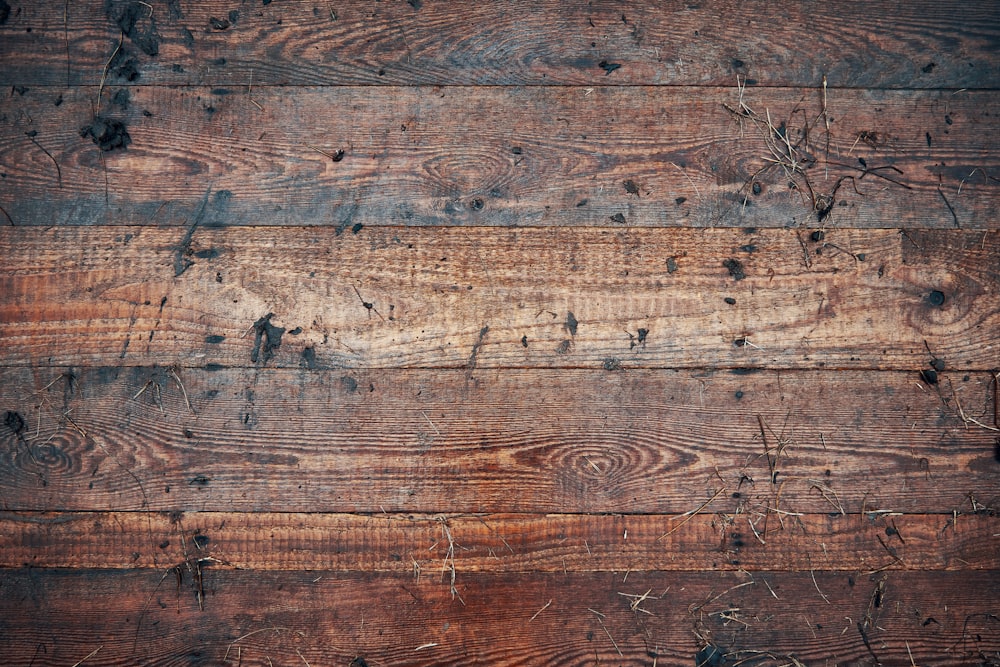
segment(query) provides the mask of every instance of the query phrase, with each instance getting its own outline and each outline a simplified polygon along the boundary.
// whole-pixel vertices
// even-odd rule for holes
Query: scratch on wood
[[[489,331],[489,326],[485,325],[480,331],[477,339],[473,346],[467,365],[470,372],[476,368],[479,352]]]
[[[211,187],[206,190],[200,209],[194,220],[186,231],[175,251],[173,264],[175,273],[175,277],[180,277],[194,262],[187,258],[194,232],[203,219],[207,208]]]

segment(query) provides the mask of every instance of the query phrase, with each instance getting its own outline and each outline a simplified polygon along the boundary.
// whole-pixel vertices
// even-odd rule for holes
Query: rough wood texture
[[[808,232],[786,230],[430,229],[408,228],[370,229],[338,235],[331,229],[203,229],[192,224],[188,230],[81,228],[38,230],[6,228],[0,235],[6,270],[0,278],[0,341],[6,348],[6,364],[163,365],[413,367],[609,367],[926,368],[931,352],[957,370],[983,370],[995,366],[1000,314],[995,305],[1000,275],[1000,232],[841,230],[813,238]]]
[[[542,84],[611,85],[685,84],[730,85],[738,74],[771,85],[817,85],[825,74],[834,86],[884,88],[993,88],[1000,75],[995,48],[1000,35],[1000,20],[990,0],[935,2],[927,0],[893,4],[852,1],[788,3],[773,11],[733,0],[693,3],[628,0],[566,4],[555,0],[526,4],[510,1],[462,4],[433,0],[374,3],[356,0],[321,3],[285,0],[271,3],[181,2],[107,3],[91,0],[66,5],[56,2],[21,3],[0,32],[8,47],[0,51],[0,84],[96,86],[119,41],[126,6],[132,12],[123,48],[136,62],[141,84],[248,86],[250,79],[261,84],[537,85]]]
[[[71,665],[99,647],[93,665],[295,665],[462,665],[489,664],[690,666],[713,654],[717,664],[783,665],[795,658],[803,664],[870,665],[908,665],[910,653],[918,665],[981,665],[1000,650],[1000,619],[982,611],[995,605],[998,572],[850,574],[846,572],[678,573],[614,573],[456,574],[454,597],[440,570],[407,575],[234,571],[214,563],[201,570],[204,611],[200,611],[192,572],[182,563],[180,581],[171,570],[108,571],[0,570],[0,650],[13,664]]]
[[[459,88],[257,88],[248,96],[246,88],[105,87],[97,110],[104,116],[126,122],[131,145],[104,153],[80,129],[92,125],[98,88],[34,89],[0,99],[0,163],[5,163],[0,202],[15,225],[130,225],[317,225],[346,230],[354,225],[675,226],[996,228],[1000,188],[1000,94],[996,91],[829,90],[825,101],[821,87],[738,90],[735,79],[729,87]],[[794,153],[779,166],[771,162],[782,148],[778,127],[794,142]],[[733,114],[741,100],[759,116],[757,123]]]
[[[702,571],[709,565],[713,570],[778,571],[1000,570],[998,507],[974,510],[967,504],[958,515],[885,514],[878,510],[866,513],[789,516],[770,515],[765,533],[764,512],[724,500],[695,515],[440,515],[192,512],[124,513],[0,513],[0,567],[165,568],[191,558],[215,558],[234,568],[257,570],[319,570],[345,572],[437,573],[448,556],[448,534],[453,538],[455,569],[461,573],[641,571]]]
[[[707,667],[1000,665],[1000,438],[998,353],[1000,273],[1000,15],[993,0],[894,3],[595,0],[586,3],[416,0],[0,1],[0,662],[34,667],[155,666],[621,665]]]
[[[961,414],[993,429],[995,392],[989,373],[942,372],[937,385],[926,385],[918,373],[815,372],[535,370],[449,371],[183,370],[110,368],[73,372],[73,380],[60,375],[63,369],[8,369],[0,377],[0,409],[19,414],[25,425],[20,435],[1,425],[2,510],[121,510],[391,512],[634,512],[679,514],[691,511],[725,487],[726,491],[706,512],[768,512],[765,507],[811,513],[887,510],[911,513],[973,512],[969,494],[983,505],[999,509],[1000,468],[993,451],[996,432],[961,420]],[[770,484],[772,463],[778,484]]]

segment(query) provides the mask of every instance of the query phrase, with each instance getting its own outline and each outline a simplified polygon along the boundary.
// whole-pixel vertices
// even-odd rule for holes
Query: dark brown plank
[[[199,370],[117,369],[76,370],[72,385],[55,369],[5,369],[0,382],[0,409],[17,413],[25,424],[20,435],[0,425],[2,510],[127,510],[468,513],[473,512],[607,512],[680,514],[692,511],[725,489],[704,511],[731,515],[782,512],[839,512],[970,513],[978,505],[999,508],[1000,464],[995,459],[995,432],[961,420],[959,412],[993,429],[994,389],[989,373],[942,372],[937,386],[925,385],[918,373],[645,371],[499,370],[411,371]],[[771,458],[780,445],[774,485],[761,436],[762,421]],[[177,380],[182,382],[194,412],[188,408]]]
[[[197,512],[193,513],[88,512],[0,513],[0,567],[128,568],[169,566],[192,557],[217,558],[233,568],[259,570],[320,570],[346,572],[438,573],[445,562],[461,573],[640,571],[697,571],[704,570],[781,571],[1000,570],[999,507],[963,515],[840,514],[769,517],[766,533],[764,513],[745,503],[732,512],[732,503],[721,502],[726,511],[718,513],[710,506],[697,515],[439,515]]]
[[[815,85],[825,74],[835,86],[892,88],[959,87],[996,87],[1000,72],[995,55],[1000,28],[995,5],[988,0],[937,2],[923,0],[894,5],[848,1],[786,5],[776,16],[754,10],[735,0],[698,3],[605,0],[571,5],[553,0],[525,5],[511,1],[483,3],[431,1],[374,3],[346,0],[331,4],[290,1],[238,5],[222,2],[113,3],[87,2],[15,2],[10,20],[1,28],[0,84],[97,85],[122,33],[117,20],[133,7],[135,28],[121,48],[136,61],[141,83],[248,86],[251,70],[254,82],[287,85],[341,84],[472,85],[729,84],[738,73],[772,85]]]
[[[757,114],[757,124],[726,109],[739,107],[741,96],[734,80],[730,87],[663,89],[643,87],[545,88],[258,88],[250,97],[245,88],[104,87],[99,113],[126,123],[131,145],[104,153],[80,129],[92,126],[98,88],[36,89],[0,98],[0,163],[4,164],[0,203],[8,215],[0,223],[21,225],[236,225],[319,225],[346,231],[355,225],[570,226],[884,227],[996,229],[1000,191],[1000,119],[992,110],[1000,106],[999,92],[829,90],[824,117],[822,89],[745,89],[741,100]],[[781,167],[772,161],[780,126],[796,147]],[[111,101],[127,95],[127,111]]]
[[[382,228],[338,235],[331,229],[215,229],[71,228],[42,230],[7,227],[0,234],[5,270],[0,279],[0,337],[7,365],[171,365],[494,368],[499,367],[720,367],[925,369],[930,361],[927,346],[952,369],[989,369],[996,365],[996,336],[1000,323],[995,296],[1000,286],[1000,232],[830,231],[822,237],[795,230],[583,229]],[[281,347],[269,348],[262,317],[273,312],[269,326],[286,328]]]
[[[691,666],[701,650],[714,646],[719,664],[790,664],[792,656],[802,664],[880,665],[924,665],[979,665],[1000,655],[1000,627],[996,604],[1000,583],[997,571],[944,573],[904,572],[868,576],[845,573],[696,573],[488,574],[458,573],[454,598],[440,572],[406,575],[234,571],[214,564],[202,568],[203,608],[200,612],[191,572],[182,564],[180,583],[171,571],[139,570],[0,570],[0,650],[12,664],[71,665],[100,648],[87,663],[102,665],[348,665],[597,664]]]

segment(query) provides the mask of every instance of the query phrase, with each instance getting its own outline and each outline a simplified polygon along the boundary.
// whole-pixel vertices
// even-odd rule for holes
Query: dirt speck
[[[254,347],[251,353],[251,362],[256,363],[260,362],[265,364],[274,357],[274,352],[281,346],[281,338],[286,329],[272,325],[271,320],[273,313],[268,313],[267,315],[257,320],[253,326],[255,333]]]
[[[90,137],[95,144],[103,151],[108,152],[118,149],[124,150],[131,142],[131,138],[123,121],[95,115],[91,123],[81,128],[79,133],[82,138]]]
[[[573,312],[568,312],[566,321],[564,325],[565,330],[570,333],[570,335],[575,337],[577,333],[579,323],[575,316]]]
[[[728,271],[730,276],[737,281],[745,279],[746,275],[744,265],[738,260],[730,258],[724,261],[723,265]]]

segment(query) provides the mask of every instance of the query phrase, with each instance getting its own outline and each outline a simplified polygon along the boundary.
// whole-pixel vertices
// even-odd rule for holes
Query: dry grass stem
[[[103,648],[103,644],[79,661],[71,667],[78,667],[84,663],[85,661],[94,656]]]
[[[824,600],[828,604],[832,604],[828,598],[820,589],[816,580],[814,572],[810,569],[810,575],[815,588],[819,594]]]
[[[553,599],[551,599],[540,609],[529,619],[529,623],[533,621],[539,615],[552,604]]]
[[[685,519],[679,524],[666,533],[660,536],[656,541],[659,541],[677,531],[701,511],[720,496],[726,492],[728,488],[724,487],[718,491],[708,500],[696,509],[675,517],[672,517],[671,520],[675,520],[683,517]]]

